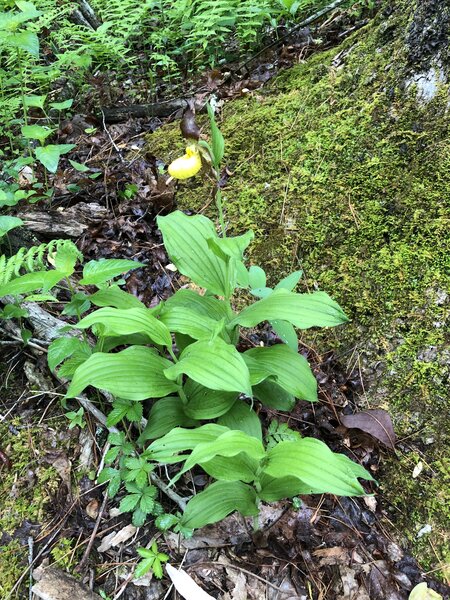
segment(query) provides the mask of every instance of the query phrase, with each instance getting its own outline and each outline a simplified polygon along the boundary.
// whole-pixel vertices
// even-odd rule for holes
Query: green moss
[[[369,404],[390,409],[398,433],[420,444],[421,436],[429,433],[436,441],[425,448],[429,464],[444,465],[450,427],[448,404],[449,363],[448,336],[450,261],[449,223],[450,151],[447,110],[449,86],[442,83],[435,97],[427,103],[417,102],[417,88],[408,87],[404,39],[412,13],[411,3],[396,2],[397,8],[388,18],[380,12],[374,21],[336,48],[312,56],[308,61],[281,74],[264,90],[225,105],[221,126],[226,142],[226,163],[231,175],[224,190],[226,216],[233,233],[252,228],[257,237],[250,251],[250,261],[268,269],[273,282],[294,268],[304,269],[303,290],[321,288],[338,300],[352,320],[348,326],[326,332],[303,332],[304,339],[320,349],[335,349],[349,369],[362,367]],[[407,516],[401,526],[410,528],[409,540],[417,549],[417,558],[437,570],[447,550],[445,537],[450,499],[441,475],[415,483],[410,489],[405,485],[402,464],[388,459],[384,495]],[[160,130],[150,138],[150,149],[163,160],[171,160],[180,141],[177,125]],[[206,204],[207,192],[200,178],[179,186],[178,199],[181,207],[198,210]],[[418,540],[415,534],[419,523],[431,523],[433,533]],[[215,216],[214,205],[209,205],[208,215]],[[420,484],[420,499],[415,495]]]
[[[1,472],[0,491],[0,540],[2,544],[0,567],[0,597],[6,597],[27,565],[28,549],[26,537],[21,534],[20,529],[25,523],[41,525],[47,521],[47,510],[60,484],[60,478],[54,468],[46,463],[43,459],[48,452],[54,452],[58,439],[56,431],[48,425],[37,425],[26,424],[17,419],[7,423],[0,423],[0,438],[3,448],[11,462],[11,467],[8,471],[4,465]],[[6,556],[11,556],[11,560],[5,560]]]
[[[28,549],[27,547],[22,546],[18,540],[13,540],[8,544],[0,545],[1,562],[0,569],[0,597],[5,598],[13,588],[19,578],[22,574],[27,563]]]

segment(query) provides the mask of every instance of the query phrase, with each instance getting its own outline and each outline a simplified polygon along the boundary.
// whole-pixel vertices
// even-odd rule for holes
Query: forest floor
[[[388,77],[399,77],[399,69],[385,70],[390,50],[377,52],[382,37],[388,47],[404,15],[352,15],[336,12],[311,33],[302,29],[244,66],[228,65],[197,80],[195,98],[199,107],[214,94],[218,101],[226,143],[227,168],[223,174],[226,216],[233,232],[252,227],[260,241],[252,247],[250,257],[278,277],[294,267],[305,270],[304,289],[319,287],[336,297],[353,319],[346,332],[301,337],[301,350],[311,363],[320,388],[320,404],[299,403],[289,415],[264,408],[259,412],[266,426],[274,419],[360,461],[380,483],[364,498],[312,496],[262,507],[261,530],[254,535],[249,522],[235,515],[197,532],[190,540],[158,532],[151,521],[138,530],[94,482],[106,446],[106,432],[92,414],[85,413],[86,426],[70,428],[60,400],[65,391],[47,369],[45,344],[34,331],[32,345],[21,347],[6,328],[1,334],[0,447],[0,598],[28,598],[32,572],[42,563],[69,572],[104,598],[137,600],[169,598],[169,582],[149,577],[132,580],[137,548],[157,539],[158,549],[170,555],[170,563],[182,566],[211,596],[227,600],[293,599],[406,600],[413,586],[424,580],[445,598],[449,598],[448,485],[448,438],[444,428],[448,378],[445,325],[449,309],[445,229],[450,213],[441,203],[449,184],[448,161],[450,154],[441,117],[439,92],[427,107],[428,115],[406,95],[389,99]],[[81,112],[60,126],[59,142],[77,144],[70,157],[90,169],[79,173],[64,160],[53,182],[56,193],[50,205],[29,205],[18,213],[32,233],[29,244],[66,236],[76,241],[86,260],[103,258],[131,258],[147,265],[126,277],[125,288],[151,307],[185,283],[170,267],[155,217],[177,207],[214,216],[209,189],[198,179],[183,186],[167,180],[166,165],[184,148],[179,129],[180,111],[166,120],[134,118],[115,124]],[[257,329],[248,344],[274,341],[269,328]],[[206,483],[205,476],[197,471],[192,478],[198,489]],[[167,496],[160,499],[168,512],[177,508]],[[111,94],[120,105],[127,103],[117,90]],[[358,428],[347,419],[359,412]],[[366,409],[379,409],[377,419],[372,419]],[[188,480],[177,492],[190,494]],[[59,315],[62,305],[53,304],[50,312]],[[436,146],[441,154],[436,166]]]

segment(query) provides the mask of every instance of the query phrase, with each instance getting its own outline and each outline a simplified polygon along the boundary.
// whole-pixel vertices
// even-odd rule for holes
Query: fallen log
[[[101,111],[100,118],[103,113],[105,123],[116,123],[125,121],[130,118],[143,118],[166,117],[174,115],[179,111],[183,111],[188,105],[188,99],[175,99],[162,102],[147,104],[136,104],[127,106],[109,107],[101,107]],[[201,111],[205,105],[195,105],[196,111]]]

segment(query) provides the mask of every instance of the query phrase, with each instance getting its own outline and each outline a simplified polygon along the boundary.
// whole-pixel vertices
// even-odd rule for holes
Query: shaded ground
[[[263,511],[263,532],[255,538],[249,532],[250,526],[234,516],[218,527],[206,528],[189,541],[159,540],[160,549],[169,548],[173,563],[180,560],[211,594],[223,598],[345,598],[406,599],[409,589],[422,578],[424,570],[445,580],[448,555],[448,433],[442,423],[448,407],[448,223],[449,149],[447,145],[445,63],[441,64],[434,95],[424,102],[420,73],[428,73],[442,41],[433,45],[433,32],[422,38],[412,33],[425,13],[389,2],[370,24],[330,50],[315,55],[262,88],[224,106],[222,127],[227,141],[228,178],[224,190],[228,220],[236,232],[252,226],[257,237],[250,257],[278,278],[299,264],[305,271],[304,289],[326,289],[354,319],[351,325],[327,336],[307,336],[303,340],[322,389],[321,404],[313,408],[301,402],[292,415],[263,414],[266,425],[273,417],[358,459],[374,473],[381,485],[374,498],[363,500],[305,497],[295,505],[284,502]],[[105,435],[89,417],[87,432],[68,434],[66,424],[52,393],[30,400],[40,386],[32,378],[24,395],[22,375],[12,376],[1,406],[1,446],[11,464],[2,462],[3,496],[0,525],[5,554],[18,559],[0,566],[5,591],[24,570],[32,536],[35,555],[73,571],[91,536],[104,495],[92,482],[105,442]],[[131,257],[149,264],[128,278],[125,286],[151,306],[182,283],[173,278],[153,219],[157,213],[173,209],[175,187],[167,186],[163,168],[183,146],[177,125],[165,126],[146,139],[147,124],[137,120],[86,136],[82,121],[63,128],[60,141],[79,144],[77,160],[104,174],[95,182],[67,167],[57,178],[58,194],[50,212],[52,222],[66,224],[70,209],[83,202],[96,202],[103,211],[75,215],[72,221],[87,225],[83,231],[60,233],[77,238],[86,258]],[[99,553],[98,540],[128,524],[127,516],[116,516],[108,503],[89,561],[96,570],[96,584],[113,596],[128,580],[136,545],[145,545],[154,533],[151,523],[123,545]],[[379,405],[392,412],[400,439],[395,457],[373,439],[339,425],[341,415]],[[198,211],[208,203],[209,191],[196,181],[179,187],[176,198],[183,208]],[[128,583],[123,598],[163,598],[168,585],[152,582],[149,588]],[[19,371],[28,355],[45,373],[45,356],[7,349],[5,356]],[[274,341],[267,331],[259,331],[250,342]],[[242,83],[232,84],[224,95],[241,95]],[[35,508],[25,518],[17,498]],[[204,476],[196,474],[196,490],[206,484]],[[191,493],[191,482],[186,478],[180,492]],[[76,194],[67,189],[68,182],[80,186]],[[432,585],[445,595],[445,587],[436,580]],[[79,467],[84,448],[89,459]],[[422,470],[413,478],[413,470],[421,462]],[[440,19],[435,2],[428,6]],[[442,28],[437,28],[436,39],[443,40]],[[40,232],[39,239],[59,236]],[[431,532],[419,534],[429,524]]]

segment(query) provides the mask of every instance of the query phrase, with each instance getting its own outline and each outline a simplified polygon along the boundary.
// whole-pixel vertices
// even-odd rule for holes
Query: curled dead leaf
[[[341,415],[341,422],[344,426],[350,429],[359,429],[370,435],[388,447],[394,449],[396,441],[396,436],[393,427],[391,418],[388,412],[382,409],[371,409],[350,415]]]

